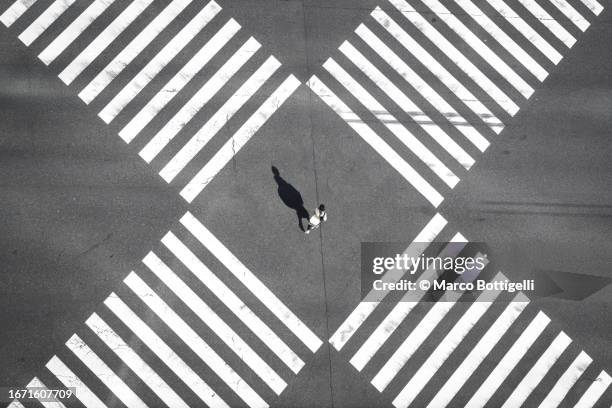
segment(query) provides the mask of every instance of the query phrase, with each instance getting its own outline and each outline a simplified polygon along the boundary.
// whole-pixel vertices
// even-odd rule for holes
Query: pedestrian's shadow
[[[308,219],[309,217],[308,211],[305,209],[302,197],[299,191],[281,177],[278,169],[272,165],[271,169],[278,187],[278,194],[283,203],[288,207],[296,211],[296,216],[297,214],[299,228],[304,232],[304,227],[302,221],[304,219]]]

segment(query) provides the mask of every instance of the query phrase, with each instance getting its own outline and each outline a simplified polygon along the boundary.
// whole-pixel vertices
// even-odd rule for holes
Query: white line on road
[[[229,405],[224,402],[215,391],[211,389],[201,377],[186,364],[184,360],[180,357],[143,321],[113,292],[103,303],[155,354],[205,403],[212,408],[229,408]]]
[[[242,301],[235,295],[233,291],[222,282],[201,260],[170,231],[161,240],[164,245],[213,293],[273,352],[295,373],[297,374],[304,365],[304,362],[287,345],[279,336],[275,333]]]
[[[150,252],[143,260],[143,263],[187,305],[220,339],[279,396],[288,384],[255,352],[255,351],[192,290],[154,253]]]
[[[166,182],[170,183],[206,145],[218,132],[254,95],[269,78],[274,74],[281,64],[275,57],[270,56],[210,118],[167,164],[164,167],[159,174]]]
[[[352,336],[386,296],[386,291],[372,291],[366,296],[365,301],[360,302],[358,305],[344,321],[329,340],[336,350],[340,351]],[[402,256],[413,257],[418,257],[426,250],[429,245],[439,234],[448,222],[437,212],[434,216],[426,225],[403,253]],[[397,268],[387,270],[381,279],[385,282],[397,282],[404,276],[405,270]]]
[[[92,3],[65,29],[38,55],[39,59],[47,66],[52,62],[90,26],[115,0],[97,0]]]
[[[596,379],[591,385],[585,392],[578,402],[573,408],[592,408],[609,386],[612,382],[612,377],[603,370]]]
[[[71,350],[90,370],[119,400],[129,408],[147,408],[147,406],[103,360],[98,357],[95,353],[78,335],[74,334],[66,343],[67,348]]]
[[[565,0],[549,0],[554,5],[571,21],[583,32],[589,27],[590,23],[573,7]]]
[[[110,123],[142,90],[165,66],[173,60],[176,56],[217,14],[221,8],[212,0],[187,24],[160,50],[120,92],[114,96],[112,100],[99,112],[98,116],[106,123]]]
[[[531,0],[518,0],[526,9],[569,48],[570,48],[576,43],[576,39],[562,26],[546,11],[535,1]]]
[[[49,397],[43,398],[38,397],[38,400],[44,408],[66,408],[64,404],[60,401],[56,399],[51,401]],[[35,388],[39,390],[43,390],[47,391],[48,389],[44,383],[35,376],[25,388]]]
[[[514,369],[519,362],[525,355],[547,326],[551,319],[540,311],[506,353],[486,379],[472,396],[465,408],[469,408],[484,407],[485,405]]]
[[[86,408],[108,408],[69,368],[56,356],[53,356],[49,362],[47,362],[46,366],[49,371],[56,376],[58,380],[67,387],[70,388],[74,387],[76,391],[74,394]]]
[[[6,10],[0,16],[0,21],[7,27],[9,27],[27,11],[37,0],[17,0]]]
[[[31,45],[35,40],[73,4],[75,0],[55,0],[44,12],[40,14],[36,20],[17,37],[27,46]]]
[[[208,63],[227,43],[240,29],[240,25],[231,18],[178,72],[130,121],[119,133],[120,137],[129,144],[142,130]],[[193,96],[181,109],[147,145],[139,154],[148,164],[156,155],[176,134],[216,93],[244,64],[260,47],[259,43],[251,37]],[[173,133],[169,133],[168,129],[174,129]],[[185,111],[189,114],[180,114]],[[158,139],[165,142],[160,143]]]
[[[505,402],[502,408],[514,408],[522,406],[524,402],[538,385],[569,345],[572,340],[562,331],[553,341],[515,388],[512,393]]]
[[[555,408],[560,405],[569,391],[586,370],[589,366],[592,360],[583,350],[580,353],[561,376],[550,391],[546,397],[539,406],[539,408]]]
[[[86,324],[121,360],[126,365],[169,407],[176,408],[188,408],[188,406],[168,384],[109,326],[95,313],[87,319]]]
[[[147,7],[151,4],[153,0],[135,0],[86,47],[58,76],[66,85],[70,84],[120,35]]]
[[[596,0],[581,0],[583,4],[591,10],[595,15],[599,15],[603,10],[603,6]]]
[[[360,136],[415,188],[418,192],[422,194],[433,206],[437,208],[443,200],[443,196],[430,184],[409,164],[400,156],[357,115],[343,102],[322,82],[316,76],[312,76],[307,85],[329,106]]]
[[[87,105],[92,102],[113,80],[118,75],[176,18],[193,0],[173,0],[173,2],[167,5],[165,9],[159,14],[135,37],[130,42],[78,95]]]

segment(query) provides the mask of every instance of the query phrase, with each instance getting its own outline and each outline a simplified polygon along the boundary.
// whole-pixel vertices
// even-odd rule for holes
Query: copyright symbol
[[[419,282],[419,288],[422,290],[429,290],[429,289],[431,285],[430,281],[426,280],[423,280]]]

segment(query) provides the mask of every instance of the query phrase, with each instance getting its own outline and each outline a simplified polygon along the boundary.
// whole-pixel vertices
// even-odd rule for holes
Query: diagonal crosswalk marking
[[[47,369],[56,376],[58,380],[68,388],[74,387],[76,390],[75,395],[86,408],[108,408],[70,369],[55,355],[46,365]]]
[[[569,48],[570,48],[576,43],[576,39],[562,26],[545,10],[535,1],[523,0],[518,0],[525,8],[551,32]]]
[[[7,27],[9,27],[23,15],[37,0],[17,0],[4,12],[0,16],[0,21]]]
[[[592,359],[583,351],[581,351],[571,364],[558,380],[545,398],[538,407],[541,408],[555,408],[559,406],[569,391],[581,376],[591,363]]]
[[[45,399],[39,398],[37,399],[44,408],[65,408],[65,406],[62,402],[57,400],[53,400],[53,401],[48,398]],[[31,389],[29,388],[35,388],[39,390],[48,390],[47,386],[39,379],[35,376],[25,388]]]
[[[27,47],[33,42],[55,21],[73,4],[75,0],[55,0],[32,24],[21,33],[18,37]]]
[[[602,371],[597,378],[585,392],[578,402],[573,408],[590,408],[594,406],[600,398],[601,396],[612,383],[612,377],[604,371]]]

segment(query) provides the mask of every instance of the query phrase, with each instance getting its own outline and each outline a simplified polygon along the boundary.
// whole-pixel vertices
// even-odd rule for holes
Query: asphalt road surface
[[[612,402],[612,301],[612,145],[609,141],[612,99],[612,15],[605,0],[410,0],[364,1],[18,0],[0,1],[0,212],[0,258],[0,392],[5,406],[168,407],[200,406],[231,407],[609,407]],[[414,254],[448,241],[486,243],[490,262],[480,273],[484,279],[535,280],[538,292],[475,292],[476,303],[461,301],[463,292],[450,292],[436,302],[415,294],[361,302],[361,243],[390,241]],[[75,386],[77,396],[60,402],[9,397],[9,390],[23,388],[56,390]],[[308,217],[321,202],[328,208],[328,221],[308,235],[302,233]]]

